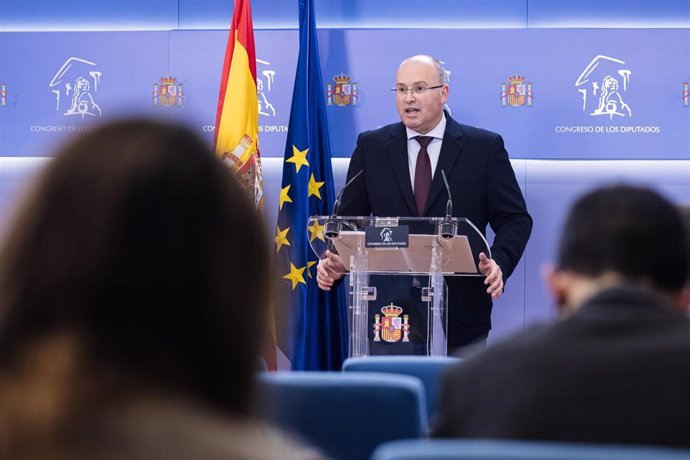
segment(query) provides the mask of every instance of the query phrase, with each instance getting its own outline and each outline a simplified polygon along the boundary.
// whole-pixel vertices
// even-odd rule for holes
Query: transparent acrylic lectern
[[[348,321],[349,325],[349,356],[417,354],[422,355],[443,356],[447,355],[447,331],[448,291],[444,276],[482,276],[478,269],[479,252],[492,257],[485,237],[472,222],[464,218],[382,217],[311,216],[308,223],[311,239],[311,247],[319,258],[323,259],[327,250],[337,253],[349,269]]]

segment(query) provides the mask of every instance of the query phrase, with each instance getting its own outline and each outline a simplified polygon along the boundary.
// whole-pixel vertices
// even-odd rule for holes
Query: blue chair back
[[[378,447],[370,460],[685,460],[690,459],[690,450],[645,446],[566,443],[533,441],[473,440],[460,440],[439,439],[435,440],[408,440],[388,442]]]
[[[352,371],[361,372],[377,372],[401,374],[417,377],[422,381],[425,391],[427,414],[429,419],[436,407],[440,380],[444,371],[451,365],[458,363],[462,359],[451,357],[441,357],[406,355],[400,356],[372,356],[364,358],[349,358],[343,363],[342,370],[348,372]]]
[[[260,391],[259,396],[259,415],[268,422],[299,437],[317,447],[334,460],[368,460],[375,447],[385,441],[408,438],[418,438],[424,435],[427,423],[422,383],[414,377],[375,373],[359,374],[346,374],[339,372],[277,372],[258,375]]]

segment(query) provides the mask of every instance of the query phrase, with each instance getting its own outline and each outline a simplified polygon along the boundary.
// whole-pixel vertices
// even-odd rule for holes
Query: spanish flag
[[[225,56],[217,110],[214,140],[215,153],[232,169],[259,209],[263,207],[263,185],[261,173],[259,144],[258,139],[258,104],[256,74],[256,60],[251,10],[249,0],[235,0],[233,16]]]
[[[235,0],[234,11],[227,44],[221,80],[214,137],[214,150],[223,162],[231,168],[259,210],[263,208],[263,188],[258,137],[258,102],[256,76],[256,57],[250,4],[249,0]],[[276,370],[276,344],[273,311],[269,311],[268,337],[264,352],[264,359],[269,370]]]

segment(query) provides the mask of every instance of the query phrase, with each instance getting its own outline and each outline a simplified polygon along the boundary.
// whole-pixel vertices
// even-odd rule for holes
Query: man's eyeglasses
[[[432,86],[430,87],[419,85],[409,88],[402,86],[396,87],[391,89],[391,91],[395,92],[397,96],[405,96],[408,92],[412,92],[415,95],[421,95],[429,90],[441,88],[446,85],[442,84],[440,85]]]

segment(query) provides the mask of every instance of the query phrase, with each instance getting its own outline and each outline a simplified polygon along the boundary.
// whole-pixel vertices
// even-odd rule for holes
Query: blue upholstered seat
[[[334,460],[368,460],[375,447],[385,441],[408,438],[418,438],[424,435],[427,423],[422,384],[419,379],[407,376],[372,373],[309,372],[280,372],[258,374],[260,415],[269,423],[297,435],[309,443],[318,447]]]
[[[690,450],[676,449],[648,446],[561,443],[553,442],[485,440],[459,440],[440,439],[436,440],[408,440],[388,442],[378,447],[370,460],[685,460],[690,459]]]
[[[364,358],[349,358],[343,364],[342,371],[377,372],[401,374],[418,377],[423,382],[425,393],[427,414],[430,418],[436,406],[440,378],[447,367],[459,362],[460,358],[406,355],[402,356],[372,356]]]

